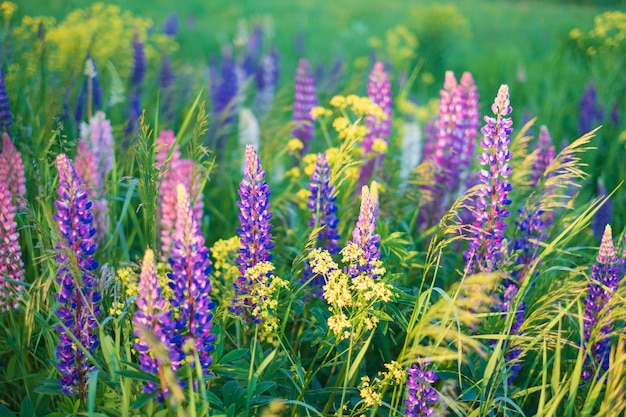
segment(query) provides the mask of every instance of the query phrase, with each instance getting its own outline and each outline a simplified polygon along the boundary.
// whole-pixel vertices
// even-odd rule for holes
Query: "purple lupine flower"
[[[541,125],[537,145],[537,155],[533,162],[530,175],[531,179],[531,188],[536,187],[540,179],[543,175],[546,169],[554,159],[556,154],[548,128],[544,125]]]
[[[426,360],[419,363],[415,364],[407,370],[408,378],[406,382],[407,388],[407,397],[404,401],[405,407],[404,412],[406,417],[429,417],[433,415],[434,411],[434,406],[439,398],[439,394],[432,386],[439,378],[432,369],[427,371],[423,370],[430,362]]]
[[[171,12],[167,17],[164,23],[162,28],[162,32],[169,37],[174,38],[178,35],[179,29],[179,18],[177,12]]]
[[[604,118],[604,108],[598,101],[597,94],[594,83],[590,82],[582,95],[579,106],[580,113],[578,130],[580,135],[586,134],[600,124]]]
[[[420,162],[424,162],[430,160],[434,155],[437,143],[437,121],[438,117],[432,117],[425,122],[423,129],[424,143],[422,152],[422,156]]]
[[[18,303],[21,298],[22,288],[17,284],[7,281],[24,281],[25,271],[19,241],[19,233],[17,229],[16,212],[11,191],[4,178],[0,177],[0,311],[3,312],[18,308]]]
[[[101,111],[97,111],[90,120],[88,124],[83,122],[80,127],[80,139],[84,141],[93,153],[96,160],[97,168],[99,174],[103,179],[113,169],[114,155],[113,149],[114,145],[111,123],[106,117],[105,113]]]
[[[513,189],[507,178],[511,172],[511,168],[508,162],[513,155],[508,148],[512,131],[512,119],[507,117],[511,112],[509,97],[509,90],[507,85],[502,85],[499,90],[491,109],[496,117],[485,116],[486,125],[480,130],[483,135],[480,142],[484,152],[478,156],[478,160],[485,168],[481,169],[479,177],[483,186],[479,189],[473,214],[474,215],[473,236],[465,253],[466,264],[466,273],[471,274],[479,271],[494,272],[500,265],[502,258],[504,231],[507,226],[504,221],[510,214],[506,206],[512,204],[507,195]]]
[[[168,56],[164,53],[162,56],[159,74],[159,83],[162,93],[161,108],[161,112],[163,119],[170,122],[174,119],[176,112],[175,95],[174,84],[176,77],[172,66]]]
[[[261,118],[270,111],[273,103],[275,91],[278,82],[279,68],[279,56],[276,49],[272,48],[270,54],[262,56],[256,71],[256,83],[257,89],[254,100],[253,108],[257,116]]]
[[[314,126],[312,117],[310,113],[313,108],[317,105],[317,100],[315,83],[309,63],[306,59],[300,59],[296,72],[295,79],[295,89],[293,113],[294,128],[292,133],[293,137],[299,139],[304,145],[299,154],[304,155],[308,150],[314,134]]]
[[[175,76],[173,68],[168,56],[164,53],[161,60],[161,64],[159,74],[159,82],[160,88],[164,90],[168,88],[173,84],[175,80]]]
[[[462,106],[461,113],[461,118],[459,122],[459,128],[462,129],[464,138],[462,142],[462,146],[460,156],[460,169],[463,177],[464,171],[468,169],[474,157],[475,149],[475,140],[478,135],[479,119],[479,95],[471,72],[464,72],[461,77],[459,86]]]
[[[336,215],[337,207],[334,203],[336,199],[335,188],[330,183],[329,171],[330,171],[327,159],[325,153],[318,153],[314,172],[311,176],[309,186],[310,194],[308,198],[307,206],[312,213],[308,226],[313,228],[324,227],[318,233],[315,247],[325,249],[331,254],[335,254],[339,252],[339,248],[338,241],[340,238],[337,228],[339,220]],[[318,298],[322,297],[322,288],[325,283],[324,278],[320,276],[316,276],[311,283],[312,294]],[[307,259],[303,275],[300,282],[305,284],[312,276],[309,264]]]
[[[267,183],[264,179],[265,175],[254,147],[247,145],[244,172],[244,178],[241,182],[239,191],[240,201],[236,203],[240,210],[238,217],[242,227],[236,229],[240,237],[241,246],[237,260],[240,274],[235,285],[235,296],[233,300],[233,305],[229,308],[233,313],[244,316],[244,319],[248,320],[248,312],[243,309],[256,307],[248,305],[242,296],[249,294],[252,283],[245,275],[247,269],[252,267],[259,263],[271,260],[270,250],[273,247],[270,220],[272,216],[269,203],[270,190]]]
[[[590,338],[597,324],[603,320],[599,315],[602,310],[610,301],[617,288],[620,279],[618,259],[616,255],[610,225],[606,225],[599,250],[599,254],[596,259],[597,263],[592,266],[591,276],[588,285],[588,294],[584,301],[585,307],[585,312],[583,332],[586,343],[590,343]],[[589,347],[593,362],[587,357],[582,375],[584,379],[590,379],[595,369],[608,370],[610,349],[609,336],[612,330],[611,324],[607,323],[600,329],[599,338],[596,334],[595,343]]]
[[[100,109],[102,106],[102,91],[99,82],[97,69],[93,60],[90,56],[88,56],[85,63],[85,68],[83,81],[77,101],[75,112],[75,120],[78,125],[84,118],[85,109],[87,109],[86,119],[89,119],[93,115],[89,114],[94,109]]]
[[[91,364],[82,348],[78,348],[70,336],[74,336],[86,351],[93,354],[98,345],[97,319],[100,314],[99,300],[100,296],[96,289],[97,281],[94,272],[99,264],[91,257],[97,248],[93,238],[96,232],[92,225],[93,220],[92,205],[86,190],[69,158],[64,154],[59,154],[56,160],[59,177],[58,199],[55,203],[56,213],[52,216],[59,226],[60,238],[57,244],[55,259],[59,265],[56,281],[60,286],[59,292],[56,296],[59,306],[56,313],[63,326],[59,325],[56,329],[59,334],[59,344],[56,348],[57,366],[61,374],[59,382],[62,386],[62,391],[67,394],[77,393],[84,401],[90,371],[95,370],[95,365]]]
[[[242,67],[246,78],[250,78],[256,74],[258,69],[259,58],[263,47],[263,29],[260,24],[256,24],[253,28],[246,44],[247,47],[244,55]]]
[[[209,251],[205,244],[204,238],[200,230],[200,225],[193,215],[188,193],[184,185],[178,183],[177,190],[177,212],[173,246],[169,260],[172,270],[168,275],[170,280],[170,286],[173,290],[173,296],[171,300],[172,307],[178,309],[178,314],[175,320],[176,332],[183,337],[177,347],[180,354],[187,341],[191,340],[199,357],[202,370],[204,375],[208,373],[212,360],[211,352],[214,348],[215,335],[211,333],[214,303],[210,300],[211,283],[209,277],[211,266],[209,258]],[[193,361],[190,365],[194,367]]]
[[[3,71],[0,68],[0,131],[5,132],[9,132],[12,124],[12,116],[9,105],[9,98],[7,93]]]
[[[388,75],[382,62],[376,62],[373,67],[369,75],[369,80],[367,89],[370,100],[381,108],[386,117],[379,121],[374,115],[366,115],[364,124],[368,127],[369,131],[362,141],[362,147],[367,159],[363,165],[360,172],[358,184],[361,187],[367,184],[371,181],[375,169],[380,170],[384,157],[384,153],[373,157],[367,157],[371,154],[373,145],[375,140],[381,140],[388,143],[391,132],[391,121],[392,107],[391,86]]]
[[[12,205],[18,209],[22,209],[26,207],[27,202],[25,198],[26,192],[23,160],[19,151],[18,151],[7,133],[2,133],[2,150],[0,154],[0,179],[8,189],[12,197]]]
[[[605,225],[610,224],[612,212],[611,207],[611,201],[609,198],[603,205],[599,207],[593,218],[591,227],[594,236],[600,241],[601,241],[603,234]],[[597,196],[600,200],[606,198],[608,194],[604,182],[600,179],[598,179],[597,186]]]
[[[239,78],[238,74],[240,71],[231,53],[224,51],[222,63],[218,73],[218,69],[213,64],[210,68],[211,81],[210,90],[213,106],[212,110],[213,118],[213,122],[211,125],[210,136],[215,147],[220,151],[224,149],[225,144],[225,140],[229,133],[233,121],[238,109]]]
[[[141,329],[152,333],[165,347],[170,355],[168,364],[175,370],[179,365],[181,358],[175,347],[171,338],[173,327],[170,310],[166,310],[166,303],[156,274],[154,252],[148,248],[144,256],[140,275],[138,296],[135,300],[137,309],[133,317],[134,334],[137,338],[134,345],[138,355],[140,370],[159,376],[159,369],[166,365],[161,358],[158,358],[151,354],[149,344],[141,338]],[[143,387],[144,392],[151,393],[157,390],[157,384],[152,381],[145,381]],[[166,383],[161,385],[163,392],[157,393],[157,398],[162,399],[163,395],[168,396]]]
[[[359,261],[358,265],[353,265],[348,272],[352,279],[364,272],[368,272],[375,278],[379,277],[374,271],[377,269],[380,256],[379,245],[380,239],[380,235],[375,233],[376,223],[374,203],[368,187],[363,185],[361,195],[361,202],[360,211],[357,222],[352,234],[352,240],[347,243],[346,247],[353,245],[361,249],[363,253],[363,259]]]

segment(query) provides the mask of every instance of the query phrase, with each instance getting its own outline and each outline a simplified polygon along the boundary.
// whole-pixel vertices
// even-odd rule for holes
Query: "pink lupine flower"
[[[97,171],[103,179],[113,167],[113,149],[114,143],[111,124],[107,118],[105,113],[101,111],[97,111],[91,118],[88,124],[83,122],[80,127],[80,137],[88,146],[95,158]]]
[[[176,139],[172,131],[162,131],[157,139],[156,165],[161,171],[159,190],[158,214],[160,227],[162,258],[166,260],[171,248],[173,232],[176,224],[176,205],[177,195],[176,188],[178,184],[182,184],[194,202],[193,207],[193,214],[196,219],[201,220],[203,213],[203,195],[200,188],[201,184],[200,172],[196,161],[181,158],[181,153],[177,144],[167,159]]]
[[[21,297],[21,288],[17,285],[7,281],[24,281],[24,266],[21,256],[21,248],[18,240],[19,236],[15,219],[15,207],[12,202],[12,195],[10,190],[0,177],[0,311],[4,312],[18,307],[18,302]]]
[[[25,196],[26,192],[24,171],[24,167],[21,155],[17,150],[7,133],[3,133],[2,138],[2,151],[0,154],[0,181],[4,182],[12,197],[12,204],[18,209],[22,209],[26,207],[26,203]]]

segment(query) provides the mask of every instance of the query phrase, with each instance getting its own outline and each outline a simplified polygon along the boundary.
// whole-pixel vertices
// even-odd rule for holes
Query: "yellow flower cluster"
[[[379,319],[374,313],[377,303],[391,301],[393,293],[390,285],[379,279],[375,279],[368,273],[363,273],[351,279],[349,275],[343,271],[328,252],[322,249],[316,248],[309,255],[309,264],[313,273],[324,277],[326,283],[323,287],[323,296],[328,305],[332,315],[327,321],[329,329],[340,339],[350,338],[350,329],[354,329],[355,335],[360,336],[364,330],[372,330],[377,326]],[[353,244],[349,244],[342,250],[343,262],[350,264],[352,268],[366,263],[363,250]],[[386,272],[378,260],[375,264],[374,274],[381,276]]]
[[[6,22],[10,21],[12,16],[18,8],[16,4],[12,2],[8,1],[5,1],[0,4],[0,11],[2,14]]]
[[[356,116],[361,117],[368,115],[374,116],[379,120],[383,120],[387,117],[381,107],[375,103],[368,97],[362,97],[352,94],[345,96],[338,95],[331,98],[330,105],[336,108],[343,110],[348,108],[352,110]]]
[[[382,401],[382,397],[381,393],[383,388],[390,385],[400,385],[404,384],[406,377],[406,372],[397,361],[393,361],[390,363],[386,363],[385,367],[389,371],[379,372],[377,377],[373,381],[367,376],[363,376],[361,379],[361,383],[359,386],[360,395],[363,401],[363,405],[367,408],[371,407],[375,405],[380,406]]]
[[[290,155],[294,155],[297,152],[304,148],[304,145],[302,141],[296,138],[293,138],[287,142],[287,148],[288,150]]]
[[[279,329],[279,322],[276,314],[276,310],[278,306],[278,298],[280,289],[289,289],[289,282],[278,277],[273,274],[275,268],[273,264],[269,262],[261,262],[246,270],[245,277],[252,282],[251,290],[249,296],[252,305],[256,305],[252,312],[252,314],[262,320],[263,327],[262,331],[262,335],[266,340],[271,341],[273,337]]]
[[[404,67],[417,57],[417,49],[419,45],[417,37],[404,25],[400,24],[390,29],[386,32],[384,42],[381,38],[375,37],[369,39],[369,45],[376,50],[377,55],[385,57],[395,68],[400,68]]]
[[[226,283],[233,283],[239,275],[239,270],[235,260],[241,246],[240,238],[237,235],[228,239],[221,239],[215,242],[210,251],[213,258],[213,275]]]
[[[594,28],[585,34],[578,28],[572,29],[569,34],[570,39],[576,41],[578,47],[583,50],[589,55],[594,55],[600,53],[610,53],[616,50],[622,50],[626,49],[626,12],[618,11],[608,11],[600,15],[595,16],[594,21]]]
[[[323,107],[324,106],[317,106],[313,108],[312,108],[310,112],[312,118],[315,120],[323,116],[325,117],[329,117],[332,115],[332,111]]]
[[[378,391],[374,387],[370,385],[370,378],[367,376],[362,376],[359,388],[360,395],[363,400],[365,407],[380,406],[382,403],[382,394]]]
[[[124,267],[117,269],[115,279],[122,284],[121,285],[124,290],[125,299],[115,300],[109,310],[110,316],[119,316],[122,312],[123,308],[127,305],[128,300],[139,295],[139,275],[132,267]],[[169,278],[167,275],[169,268],[169,264],[160,261],[156,266],[157,277],[159,286],[166,303],[166,309],[170,308],[169,300],[173,295],[173,291],[169,285]]]

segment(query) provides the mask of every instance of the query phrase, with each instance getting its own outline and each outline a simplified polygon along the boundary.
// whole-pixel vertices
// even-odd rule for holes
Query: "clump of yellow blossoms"
[[[212,292],[212,297],[219,301],[219,303],[229,305],[231,301],[234,291],[233,283],[236,281],[239,275],[239,269],[236,261],[241,245],[238,235],[227,239],[221,239],[215,242],[211,248],[210,253],[213,259],[212,282],[213,287]]]
[[[245,278],[253,283],[249,294],[244,297],[249,298],[249,304],[254,306],[251,313],[254,318],[260,320],[262,324],[261,334],[263,338],[269,342],[272,342],[275,335],[279,329],[279,321],[276,313],[280,289],[289,289],[289,282],[278,277],[273,273],[275,269],[274,265],[270,262],[260,262],[246,270]]]
[[[394,296],[391,286],[380,279],[375,279],[369,272],[364,272],[351,279],[339,266],[328,252],[317,247],[309,255],[309,264],[313,273],[324,277],[326,283],[323,287],[323,296],[332,315],[327,320],[328,327],[339,340],[347,339],[351,337],[358,339],[367,331],[375,329],[380,319],[374,312],[380,309],[380,304],[390,302]],[[362,250],[357,245],[349,244],[342,250],[343,262],[349,264],[349,270],[363,263],[365,258]],[[376,265],[372,273],[377,276],[382,276],[385,271],[380,261],[376,261]]]
[[[594,17],[594,28],[586,34],[577,28],[572,29],[569,34],[570,39],[576,42],[577,46],[587,54],[589,55],[618,53],[626,51],[626,12],[618,11],[608,11]]]
[[[115,299],[109,311],[110,316],[117,316],[121,315],[124,308],[129,300],[139,295],[139,273],[130,267],[124,267],[117,270],[115,276],[115,280],[120,283],[123,293],[122,298]],[[159,285],[166,303],[166,308],[170,308],[169,301],[173,294],[173,291],[169,285],[169,278],[167,274],[169,267],[168,263],[160,262],[157,265],[157,276]]]
[[[364,407],[368,408],[375,405],[379,407],[382,403],[382,390],[385,386],[394,385],[399,386],[403,384],[406,378],[406,372],[397,361],[393,361],[390,363],[386,363],[385,367],[388,371],[379,372],[377,377],[375,377],[373,381],[367,376],[362,377],[359,387],[360,397],[362,398]]]

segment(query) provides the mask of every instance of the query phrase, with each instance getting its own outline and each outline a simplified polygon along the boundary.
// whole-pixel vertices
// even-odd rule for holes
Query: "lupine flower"
[[[597,93],[594,84],[590,82],[582,95],[579,107],[580,110],[578,131],[580,135],[587,133],[599,125],[604,118],[604,107],[598,102]]]
[[[23,262],[21,258],[21,248],[19,242],[19,233],[17,230],[17,222],[15,221],[16,211],[13,202],[12,194],[4,179],[0,177],[0,311],[5,312],[18,307],[18,303],[21,298],[22,288],[18,285],[6,281],[24,281],[25,272]]]
[[[367,157],[372,153],[374,144],[376,140],[382,141],[386,144],[388,144],[391,131],[392,100],[391,93],[391,87],[388,74],[385,70],[382,62],[376,62],[371,70],[367,89],[370,100],[381,108],[385,115],[384,119],[378,119],[373,115],[367,115],[365,119],[365,123],[369,130],[362,143],[363,150],[367,160],[362,167],[359,177],[359,187],[368,184],[371,180],[376,166],[379,170],[384,158],[384,152],[373,157]]]
[[[210,67],[211,83],[210,90],[213,107],[212,106],[213,121],[210,134],[211,139],[218,150],[223,150],[230,126],[232,123],[238,107],[238,96],[240,83],[238,73],[240,72],[235,61],[229,52],[224,52],[221,66],[218,73],[218,69],[214,65]]]
[[[246,79],[255,75],[258,69],[259,58],[263,45],[263,29],[260,24],[256,24],[253,28],[251,33],[246,42],[246,51],[243,60],[242,68],[245,74]]]
[[[177,144],[172,151],[168,162],[167,158],[175,141],[174,132],[165,130],[161,131],[156,141],[157,150],[156,155],[156,166],[161,172],[158,189],[159,195],[158,214],[160,228],[162,259],[167,259],[171,248],[172,238],[176,223],[177,185],[182,183],[190,195],[195,198],[193,207],[194,217],[200,221],[203,214],[203,195],[200,189],[201,185],[201,174],[195,161],[181,158],[181,153]]]
[[[555,147],[553,146],[551,137],[547,127],[543,124],[540,129],[537,145],[538,152],[536,157],[532,164],[530,178],[531,176],[531,187],[534,188],[544,173],[546,169],[555,158]]]
[[[24,167],[21,155],[6,132],[2,134],[2,151],[0,154],[0,181],[4,182],[12,197],[12,205],[18,209],[24,209],[27,203],[25,199],[26,189],[25,184]]]
[[[96,289],[97,283],[94,273],[99,264],[91,257],[97,248],[93,238],[96,232],[92,225],[93,220],[92,205],[87,193],[70,160],[65,154],[57,155],[56,163],[59,174],[59,199],[55,201],[56,212],[53,216],[59,227],[60,238],[57,244],[57,252],[55,259],[59,265],[56,281],[60,286],[60,290],[56,297],[60,305],[56,313],[63,326],[57,326],[60,344],[56,347],[57,365],[61,375],[59,382],[62,386],[62,391],[67,394],[76,393],[85,400],[89,373],[95,369],[95,365],[91,364],[82,349],[77,348],[70,335],[74,336],[88,352],[93,354],[98,345],[97,318],[100,314],[99,300],[100,296]]]
[[[92,199],[92,209],[94,217],[96,233],[95,239],[98,243],[103,241],[105,231],[108,229],[107,218],[108,209],[105,195],[104,178],[99,172],[96,158],[84,140],[79,140],[75,160],[75,168],[78,175]]]
[[[175,117],[176,107],[174,100],[174,90],[173,85],[176,77],[170,61],[167,55],[163,54],[162,56],[159,74],[159,84],[162,92],[161,109],[161,113],[166,121],[171,121]]]
[[[427,161],[431,159],[434,155],[437,143],[437,119],[438,118],[434,117],[427,120],[424,125],[423,130],[424,142],[421,160],[421,162]]]
[[[406,417],[429,417],[433,415],[434,411],[434,404],[439,400],[439,395],[432,385],[439,379],[433,370],[424,371],[424,367],[431,363],[428,361],[422,361],[421,363],[415,364],[407,370],[408,378],[406,382],[407,388],[407,397],[404,402],[405,406],[404,412]]]
[[[313,228],[322,227],[324,228],[318,232],[315,248],[319,248],[327,250],[331,254],[336,254],[339,250],[338,241],[340,238],[337,228],[339,220],[336,215],[337,207],[334,203],[336,199],[334,186],[330,185],[329,166],[325,153],[318,153],[314,172],[311,176],[309,186],[310,193],[307,206],[312,213],[308,226]],[[324,284],[324,278],[318,275],[311,283],[312,292],[314,296],[321,298],[322,294],[321,288]],[[303,283],[309,280],[312,275],[308,261],[307,261],[301,282]]]
[[[171,302],[172,307],[178,309],[178,314],[175,320],[176,333],[182,335],[182,340],[178,346],[179,352],[182,353],[182,347],[192,342],[199,359],[204,374],[207,374],[212,361],[211,353],[214,348],[215,335],[211,333],[214,303],[210,300],[211,284],[209,277],[211,269],[208,249],[201,231],[199,222],[195,219],[190,205],[189,196],[184,185],[180,184],[177,187],[177,205],[176,226],[173,238],[173,244],[169,261],[173,271],[169,274],[170,280],[170,286],[173,290],[173,296]]]
[[[80,130],[80,139],[84,141],[93,153],[96,160],[98,173],[104,178],[113,168],[114,155],[113,153],[114,141],[112,131],[111,122],[106,118],[106,114],[101,111],[97,111],[91,118],[88,123],[81,123]]]
[[[102,108],[102,92],[97,75],[97,69],[93,60],[91,57],[87,57],[85,64],[84,77],[77,101],[75,115],[75,120],[78,125],[83,120],[85,108],[87,109],[87,118],[91,118],[91,110]]]
[[[466,171],[469,166],[474,155],[474,140],[477,135],[478,119],[478,96],[472,75],[468,71],[463,74],[459,85],[452,71],[446,71],[444,86],[440,93],[439,108],[439,114],[435,122],[436,134],[436,141],[432,155],[435,166],[435,180],[430,192],[443,197],[437,199],[425,208],[427,226],[438,221],[454,200],[466,175]]]
[[[270,232],[272,227],[269,221],[272,216],[269,203],[270,190],[268,184],[264,179],[265,175],[254,147],[247,144],[244,171],[244,178],[241,182],[239,191],[240,201],[236,203],[240,210],[239,219],[241,226],[237,231],[240,236],[242,246],[237,261],[239,265],[240,276],[235,284],[235,295],[230,310],[236,314],[243,315],[244,319],[248,320],[248,313],[243,308],[255,309],[255,305],[247,305],[244,296],[250,293],[252,283],[246,276],[246,271],[260,262],[271,261],[270,251],[273,246],[271,240],[272,236]]]
[[[486,125],[480,130],[483,135],[480,142],[484,152],[478,156],[478,160],[485,168],[481,169],[479,176],[482,186],[479,190],[473,214],[474,215],[473,236],[465,253],[466,263],[466,273],[471,274],[479,271],[492,272],[498,268],[502,258],[504,231],[507,226],[504,221],[510,214],[507,207],[511,202],[507,196],[513,188],[507,179],[511,172],[511,168],[508,162],[512,156],[508,148],[512,131],[512,119],[505,117],[511,113],[508,85],[502,85],[492,106],[492,110],[496,117],[485,116]]]
[[[5,84],[4,76],[2,70],[0,70],[0,131],[4,132],[8,132],[12,124],[12,116],[9,105],[9,100]]]
[[[611,223],[611,216],[612,212],[611,207],[611,200],[609,199],[601,206],[595,214],[592,223],[592,231],[597,240],[601,240],[603,235],[604,226]],[[597,197],[601,199],[606,198],[608,194],[604,182],[600,179],[598,179],[597,188]]]
[[[585,341],[589,343],[596,326],[603,319],[599,315],[602,310],[611,300],[620,280],[618,259],[616,255],[610,225],[606,225],[599,250],[599,254],[596,259],[597,263],[592,266],[591,276],[588,285],[588,294],[584,301],[585,307],[585,312],[583,333]],[[595,336],[595,342],[589,347],[594,361],[593,367],[588,357],[582,374],[584,379],[588,379],[593,375],[595,367],[599,367],[603,371],[607,371],[609,366],[610,342],[608,336],[611,332],[611,323],[606,323]]]
[[[128,115],[127,113],[128,118],[125,130],[126,135],[131,134],[136,127],[136,125],[142,113],[141,98],[141,94],[143,87],[143,82],[146,70],[145,53],[143,43],[139,40],[139,36],[136,30],[133,37],[133,66],[131,72],[129,85]]]
[[[374,206],[368,186],[362,186],[361,201],[360,211],[357,222],[352,234],[352,241],[349,241],[346,246],[342,251],[344,255],[344,259],[350,259],[355,256],[362,258],[357,262],[353,264],[354,267],[349,271],[349,275],[354,278],[364,272],[371,273],[375,278],[379,277],[377,271],[380,266],[380,253],[379,248],[380,235],[375,233],[376,224],[374,212]]]
[[[317,104],[317,100],[315,83],[309,63],[306,59],[300,59],[296,72],[295,79],[295,88],[293,118],[294,122],[294,128],[292,134],[293,137],[300,140],[304,145],[299,154],[304,155],[308,150],[311,142],[313,138],[314,128],[313,120],[310,112]]]
[[[179,28],[179,18],[177,12],[171,12],[167,17],[163,25],[162,29],[162,33],[174,39],[178,34]]]
[[[270,54],[262,56],[256,71],[256,83],[257,89],[253,105],[254,110],[258,117],[262,117],[270,111],[273,103],[276,86],[278,82],[279,68],[279,56],[276,49],[272,48]]]
[[[148,248],[145,253],[142,264],[137,297],[135,299],[137,310],[133,318],[134,333],[137,338],[134,346],[138,353],[140,368],[145,372],[160,376],[159,368],[168,365],[158,358],[151,354],[149,344],[141,338],[141,329],[148,331],[154,335],[166,348],[171,357],[169,363],[173,370],[177,367],[181,359],[175,348],[171,339],[173,327],[170,311],[166,311],[166,303],[156,274],[154,252]],[[144,392],[149,393],[156,391],[157,385],[151,381],[146,381],[143,386]],[[162,388],[167,396],[167,385],[161,381]]]

